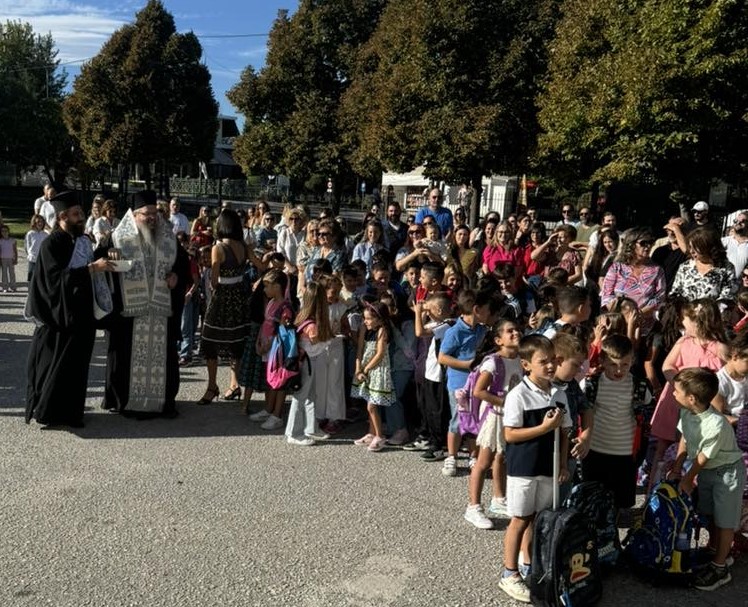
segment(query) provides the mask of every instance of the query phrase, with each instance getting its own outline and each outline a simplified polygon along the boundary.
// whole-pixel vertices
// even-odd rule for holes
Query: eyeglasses
[[[637,241],[637,244],[643,248],[651,247],[654,243],[654,241],[650,240],[641,240]]]
[[[322,238],[331,236],[331,233],[329,232],[318,232],[318,237]]]
[[[692,214],[697,215],[702,215],[706,213],[706,211],[700,211],[696,210],[692,212],[694,213]]]

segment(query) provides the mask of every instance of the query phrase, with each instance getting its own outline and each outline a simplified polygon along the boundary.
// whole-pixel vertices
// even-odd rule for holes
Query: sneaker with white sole
[[[311,439],[315,441],[323,441],[329,439],[330,435],[320,430],[318,430],[313,433],[305,435],[306,437]]]
[[[732,579],[729,567],[725,566],[719,567],[710,562],[708,567],[700,571],[695,577],[693,585],[697,589],[705,591],[711,591],[729,583]]]
[[[493,529],[493,523],[489,518],[485,516],[482,506],[479,504],[477,505],[471,505],[467,507],[464,516],[465,520],[469,522],[477,528],[482,529]]]
[[[507,509],[507,505],[506,498],[492,498],[491,502],[487,511],[487,515],[497,518],[508,518]]]
[[[282,419],[271,414],[270,414],[265,421],[260,427],[265,430],[275,430],[283,427],[284,424]]]
[[[420,456],[422,460],[427,461],[442,461],[446,458],[447,454],[443,450],[430,448],[422,452]]]
[[[264,422],[270,417],[270,413],[263,409],[253,414],[249,415],[249,420],[253,422]]]
[[[442,474],[446,476],[452,477],[456,476],[457,472],[457,467],[455,457],[450,455],[444,461],[442,469]]]
[[[403,449],[407,451],[422,451],[427,449],[430,444],[428,440],[424,438],[420,437],[413,441],[403,445]]]
[[[311,438],[307,437],[303,438],[287,437],[287,442],[290,444],[300,446],[313,446],[316,442]]]
[[[499,587],[510,597],[518,601],[525,603],[531,603],[529,588],[517,572],[512,575],[500,578]]]

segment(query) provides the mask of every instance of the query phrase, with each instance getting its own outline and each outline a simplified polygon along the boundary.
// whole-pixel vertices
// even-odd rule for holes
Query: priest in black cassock
[[[80,204],[77,191],[61,192],[50,200],[56,216],[56,227],[41,245],[34,274],[30,284],[25,313],[26,317],[37,325],[32,340],[28,361],[28,375],[26,417],[27,424],[32,418],[42,425],[82,427],[89,369],[95,336],[93,274],[112,270],[112,263],[106,259],[93,260],[90,241],[84,234],[86,217]]]
[[[181,319],[186,287],[191,278],[187,253],[178,244],[171,225],[161,217],[156,206],[157,194],[148,190],[133,195],[133,208],[128,211],[112,234],[108,256],[113,259],[131,261],[131,269],[114,275],[114,312],[105,320],[109,338],[107,357],[106,386],[103,407],[132,417],[145,418],[158,416],[171,417],[177,416],[176,399],[179,387],[178,343],[181,338]]]

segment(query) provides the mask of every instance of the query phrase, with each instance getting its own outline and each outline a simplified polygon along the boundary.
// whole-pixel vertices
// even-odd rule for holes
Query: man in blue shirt
[[[440,229],[443,239],[447,240],[453,229],[453,219],[452,212],[447,208],[441,206],[442,200],[441,193],[438,188],[434,188],[429,191],[428,206],[419,209],[416,216],[416,224],[422,224],[426,216],[433,217]]]

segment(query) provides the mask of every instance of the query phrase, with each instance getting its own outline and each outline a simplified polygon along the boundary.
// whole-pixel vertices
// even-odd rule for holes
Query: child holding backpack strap
[[[522,380],[523,372],[518,356],[518,351],[521,334],[515,322],[508,319],[502,319],[493,328],[494,341],[496,352],[484,358],[478,370],[479,373],[472,394],[465,395],[471,403],[475,398],[480,401],[478,416],[483,422],[477,435],[476,444],[478,451],[477,460],[471,471],[468,488],[469,503],[463,518],[478,528],[489,529],[493,527],[492,521],[484,514],[481,504],[481,497],[486,471],[492,467],[492,478],[493,494],[488,514],[499,515],[506,515],[506,499],[505,495],[506,475],[504,452],[506,445],[503,436],[503,427],[502,423],[504,396]]]
[[[382,423],[377,407],[389,407],[396,398],[392,381],[388,344],[390,339],[389,332],[389,314],[386,306],[380,302],[368,303],[364,302],[363,324],[359,331],[358,344],[355,366],[354,381],[351,392],[352,397],[366,400],[370,423],[368,433],[353,443],[357,445],[367,445],[369,451],[375,452],[383,450],[385,440]]]
[[[732,545],[735,529],[740,527],[743,492],[746,482],[746,468],[733,431],[726,417],[709,406],[718,391],[718,379],[713,371],[700,368],[688,368],[680,371],[673,379],[673,395],[681,409],[678,429],[682,434],[675,464],[671,476],[680,478],[682,465],[687,455],[694,463],[680,481],[679,489],[691,495],[694,488],[694,481],[698,475],[699,491],[697,510],[713,519],[710,529],[709,546],[715,552],[712,562],[695,576],[694,587],[703,590],[713,590],[731,581],[731,574],[726,561]]]
[[[333,336],[330,324],[326,290],[323,286],[315,282],[309,282],[303,294],[302,306],[296,318],[297,331],[299,335],[300,348],[301,388],[293,395],[285,433],[288,443],[301,446],[311,446],[318,440],[325,440],[330,436],[318,430],[316,418],[316,403],[319,399],[318,392],[326,397],[327,357],[324,352]],[[322,381],[325,386],[317,386]]]

